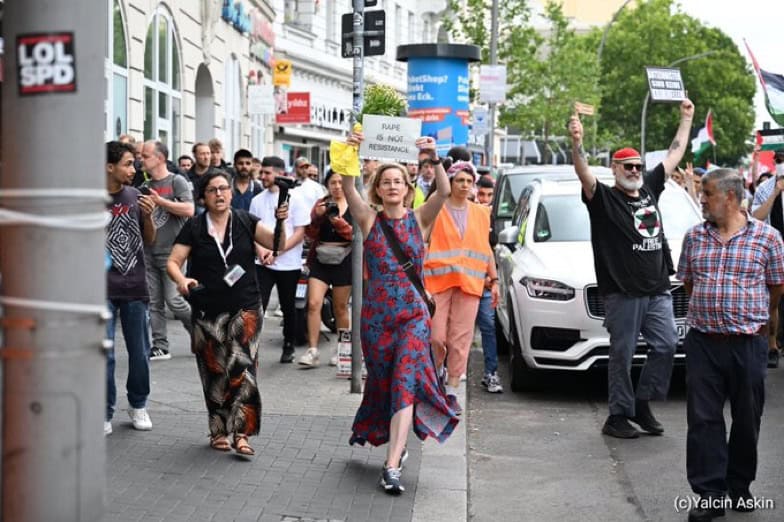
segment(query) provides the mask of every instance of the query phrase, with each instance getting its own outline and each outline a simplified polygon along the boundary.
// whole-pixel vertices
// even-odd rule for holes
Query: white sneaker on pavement
[[[146,408],[134,409],[136,408],[129,408],[128,413],[131,419],[134,429],[144,431],[148,431],[152,429],[152,423]]]
[[[320,362],[318,348],[311,347],[299,358],[298,362],[300,365],[312,368],[319,366]]]
[[[104,421],[104,435],[107,436],[111,434],[112,434],[113,430],[112,425],[110,421]]]

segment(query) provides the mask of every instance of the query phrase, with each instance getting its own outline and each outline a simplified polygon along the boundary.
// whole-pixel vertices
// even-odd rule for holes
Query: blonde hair
[[[376,171],[372,174],[368,184],[368,200],[372,205],[381,206],[383,203],[377,192],[380,185],[381,176],[386,170],[393,169],[397,169],[401,174],[405,183],[408,188],[408,192],[404,200],[404,206],[411,207],[414,198],[415,188],[409,177],[408,170],[404,165],[397,163],[385,163],[377,166]]]

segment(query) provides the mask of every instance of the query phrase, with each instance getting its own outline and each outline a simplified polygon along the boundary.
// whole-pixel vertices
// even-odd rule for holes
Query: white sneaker
[[[146,408],[137,409],[129,408],[128,413],[131,419],[134,429],[144,431],[148,431],[152,429],[152,423],[147,411]]]
[[[311,347],[299,358],[298,363],[301,365],[313,368],[320,365],[318,348]]]
[[[110,421],[104,421],[104,435],[107,436],[111,434],[112,434],[113,430],[112,425]]]

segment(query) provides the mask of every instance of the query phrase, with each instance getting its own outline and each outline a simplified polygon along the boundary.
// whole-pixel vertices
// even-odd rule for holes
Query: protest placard
[[[360,145],[359,156],[364,159],[375,159],[381,161],[390,161],[406,163],[418,161],[418,149],[415,143],[420,136],[422,123],[419,119],[383,116],[366,114],[363,118],[363,130],[365,138]]]
[[[686,93],[680,70],[676,68],[646,67],[646,74],[649,86],[650,98],[651,102],[679,102],[687,98]]]

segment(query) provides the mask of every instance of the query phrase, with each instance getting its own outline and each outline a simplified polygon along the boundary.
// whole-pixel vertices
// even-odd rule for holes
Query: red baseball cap
[[[633,161],[640,161],[641,157],[639,152],[633,148],[627,147],[628,148],[623,148],[615,152],[612,157],[612,161],[622,163]]]

